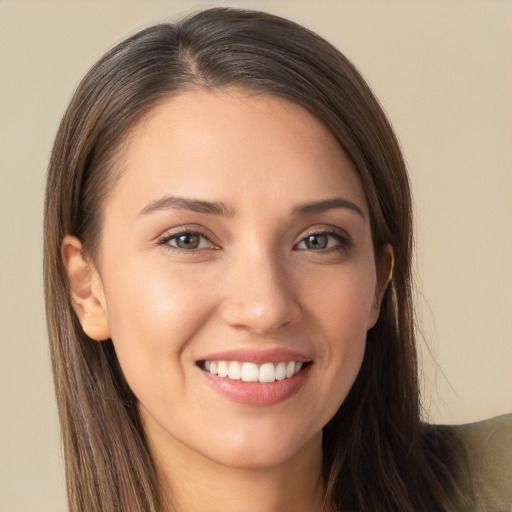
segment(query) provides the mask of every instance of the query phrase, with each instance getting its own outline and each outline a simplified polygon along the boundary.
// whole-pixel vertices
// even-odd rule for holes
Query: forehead
[[[169,98],[156,107],[135,126],[127,140],[120,157],[121,178],[112,195],[112,201],[119,194],[132,191],[133,205],[143,208],[143,202],[154,198],[155,194],[167,192],[179,195],[197,197],[205,195],[224,201],[266,202],[270,199],[281,202],[304,200],[304,194],[320,199],[333,196],[333,191],[345,192],[362,202],[362,208],[366,210],[366,202],[360,180],[344,152],[324,124],[299,105],[287,100],[267,95],[251,95],[238,90],[214,91],[194,90]]]

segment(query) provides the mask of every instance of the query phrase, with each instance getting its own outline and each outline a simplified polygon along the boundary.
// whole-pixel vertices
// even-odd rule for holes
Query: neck
[[[288,460],[271,467],[228,467],[206,458],[182,445],[177,446],[173,443],[168,450],[159,450],[156,462],[162,481],[165,497],[164,502],[168,503],[167,512],[194,512],[198,510],[208,510],[212,512],[262,512],[283,512],[289,510],[296,512],[319,512],[323,509],[324,487],[322,477],[321,450],[321,435],[307,443],[300,451]]]

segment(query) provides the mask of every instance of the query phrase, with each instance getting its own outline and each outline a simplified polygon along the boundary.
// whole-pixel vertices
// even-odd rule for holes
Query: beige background
[[[466,422],[512,410],[512,339],[509,328],[512,309],[512,2],[504,0],[372,1],[244,1],[234,2],[152,1],[36,1],[0,0],[0,312],[1,316],[0,363],[0,512],[61,512],[65,510],[58,433],[44,325],[41,277],[41,217],[46,163],[59,120],[79,79],[99,56],[113,43],[154,21],[213,4],[234,5],[269,10],[302,23],[324,35],[356,63],[375,90],[398,133],[410,169],[416,200],[418,301],[426,345],[422,343],[426,416],[437,422]]]

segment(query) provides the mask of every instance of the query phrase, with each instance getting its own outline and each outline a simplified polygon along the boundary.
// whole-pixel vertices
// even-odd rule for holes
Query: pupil
[[[310,235],[307,240],[307,244],[308,248],[313,249],[323,249],[327,247],[327,236],[325,235]]]
[[[177,240],[177,246],[181,248],[188,249],[193,249],[198,247],[199,243],[199,236],[195,234],[189,233],[188,234],[184,234],[179,236]]]

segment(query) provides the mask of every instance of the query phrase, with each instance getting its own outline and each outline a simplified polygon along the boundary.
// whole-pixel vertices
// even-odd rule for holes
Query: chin
[[[275,428],[268,436],[261,432],[256,432],[244,434],[236,433],[228,438],[224,436],[213,444],[215,448],[207,450],[205,455],[213,461],[224,466],[240,469],[260,469],[280,466],[294,459],[303,457],[311,459],[311,453],[321,454],[322,432],[315,435],[296,438],[288,432],[276,432]]]

